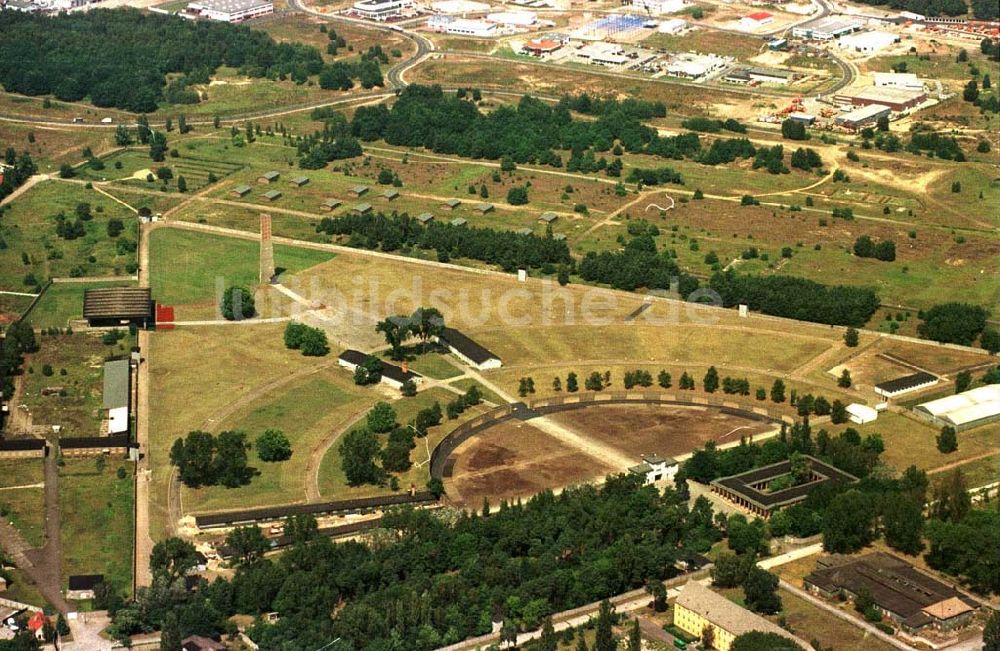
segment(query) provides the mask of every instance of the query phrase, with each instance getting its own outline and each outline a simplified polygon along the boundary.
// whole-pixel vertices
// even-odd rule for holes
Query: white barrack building
[[[185,13],[190,17],[202,18],[224,22],[237,23],[264,16],[274,14],[273,2],[269,0],[197,0],[188,4]]]
[[[680,12],[687,8],[690,4],[685,0],[635,0],[630,4],[633,8],[652,15],[660,15]]]
[[[884,87],[897,88],[911,90],[918,90],[923,91],[925,88],[924,82],[918,78],[916,74],[910,73],[874,72],[873,75],[873,84],[877,87]]]
[[[792,37],[819,40],[831,40],[862,29],[863,24],[858,20],[827,16],[792,28]]]
[[[965,430],[1000,419],[1000,384],[991,384],[921,404],[916,407],[916,411],[929,417],[938,425],[949,425],[960,431]]]

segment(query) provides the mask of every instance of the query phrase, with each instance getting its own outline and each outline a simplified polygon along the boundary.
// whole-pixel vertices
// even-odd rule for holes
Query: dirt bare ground
[[[446,490],[451,499],[464,507],[475,508],[481,505],[485,496],[495,503],[499,500],[526,497],[548,488],[559,488],[613,472],[614,468],[562,442],[530,424],[519,421],[509,421],[490,429],[486,435],[475,437],[458,449],[453,478],[446,481]]]
[[[750,437],[772,430],[773,424],[730,415],[709,408],[657,405],[598,405],[552,415],[551,419],[574,429],[586,437],[610,446],[631,459],[633,464],[639,463],[641,454],[653,454],[670,457],[688,453],[707,442],[728,443],[743,436]]]

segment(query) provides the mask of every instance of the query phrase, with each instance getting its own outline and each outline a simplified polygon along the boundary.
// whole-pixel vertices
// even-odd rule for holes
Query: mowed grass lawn
[[[265,404],[292,385],[282,386],[281,381],[295,373],[324,362],[337,363],[331,359],[318,360],[285,348],[282,339],[284,324],[257,324],[245,326],[219,327],[191,327],[152,334],[147,352],[150,374],[150,395],[155,397],[150,403],[150,445],[148,451],[152,473],[151,526],[154,540],[163,538],[167,514],[167,489],[170,475],[169,450],[175,440],[193,430],[218,427],[213,420],[224,417],[234,402],[256,389],[273,386],[260,400]]]
[[[886,446],[882,456],[883,461],[901,472],[912,464],[921,469],[930,470],[992,452],[1000,453],[1000,424],[995,423],[958,433],[958,450],[949,454],[942,454],[937,450],[936,439],[939,429],[903,415],[884,411],[875,422],[855,427],[863,436],[870,433],[880,433]]]
[[[397,475],[401,490],[407,490],[411,485],[422,491],[429,480],[429,454],[439,442],[458,425],[485,411],[485,406],[478,406],[467,410],[455,420],[448,420],[445,415],[441,425],[431,428],[427,437],[415,439],[416,447],[409,453],[412,465],[409,470]],[[322,460],[319,475],[319,489],[324,499],[338,500],[391,493],[388,486],[365,485],[354,487],[348,485],[341,466],[340,448],[341,436]],[[440,387],[418,393],[416,397],[399,399],[390,402],[397,414],[397,423],[405,425],[411,421],[421,409],[432,406],[434,402],[439,402],[443,410],[457,395]],[[388,435],[379,435],[380,442],[384,447]],[[360,427],[366,424],[362,418],[355,426]]]
[[[770,619],[777,621],[778,617],[783,617],[789,629],[802,639],[817,640],[826,648],[834,648],[840,651],[892,651],[895,647],[866,633],[859,628],[848,622],[832,616],[809,602],[799,598],[785,590],[779,590],[783,608],[781,614]]]
[[[83,304],[84,294],[87,289],[128,286],[134,284],[125,282],[95,282],[91,283],[54,283],[45,290],[38,302],[31,311],[28,318],[34,327],[43,329],[48,327],[66,328],[70,321],[83,318]]]
[[[248,505],[261,506],[305,501],[306,496],[307,466],[311,453],[325,438],[351,422],[352,416],[365,410],[378,399],[377,393],[354,386],[351,373],[335,367],[278,390],[215,426],[214,430],[240,430],[246,432],[251,443],[267,428],[283,430],[291,442],[293,453],[291,458],[282,462],[262,462],[254,449],[248,452],[250,464],[259,471],[250,484],[233,489],[218,486],[183,490],[183,502],[186,513],[244,508]]]
[[[68,459],[60,470],[59,489],[61,520],[63,578],[80,574],[103,574],[106,580],[120,591],[129,591],[131,585],[132,565],[134,497],[132,463],[109,457],[103,470],[98,470],[96,458]],[[118,476],[118,469],[124,470],[124,478]]]
[[[216,235],[160,227],[150,233],[150,283],[157,302],[169,304],[182,304],[214,302],[217,283],[227,287],[237,285],[252,288],[259,281],[259,246],[257,242]],[[331,253],[275,244],[274,251],[276,268],[294,273],[328,260],[333,257]]]
[[[0,515],[12,522],[30,544],[38,548],[44,544],[44,500],[43,487],[34,485],[44,483],[43,461],[40,459],[0,460]]]

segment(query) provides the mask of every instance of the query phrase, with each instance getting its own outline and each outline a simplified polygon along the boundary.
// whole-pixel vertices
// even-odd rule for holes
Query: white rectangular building
[[[428,22],[428,27],[433,30],[449,34],[483,38],[496,36],[498,32],[498,25],[486,21],[457,18],[447,16],[433,16]]]
[[[238,23],[275,13],[272,0],[197,0],[187,5],[186,13],[191,16],[224,22]]]
[[[403,11],[413,6],[413,0],[361,0],[353,5],[352,9],[354,13],[365,19],[382,22],[403,16]]]
[[[864,26],[859,20],[832,16],[827,16],[792,28],[792,36],[799,38],[819,40],[831,40],[859,30]]]
[[[873,75],[873,84],[877,87],[887,87],[921,91],[925,89],[924,82],[918,78],[916,74],[912,73],[875,72]]]
[[[874,422],[878,416],[878,412],[873,408],[857,403],[852,403],[846,407],[849,418],[854,424],[864,424]]]
[[[886,48],[899,41],[899,36],[888,32],[876,31],[868,31],[854,34],[850,34],[840,37],[837,42],[839,48],[863,54],[874,54]]]
[[[676,34],[682,31],[687,27],[687,23],[685,20],[678,18],[671,18],[660,23],[658,27],[658,32],[668,34]]]
[[[671,458],[662,458],[656,455],[642,455],[643,462],[629,469],[632,474],[643,476],[646,484],[650,484],[662,481],[673,481],[679,469],[679,465],[677,461]]]

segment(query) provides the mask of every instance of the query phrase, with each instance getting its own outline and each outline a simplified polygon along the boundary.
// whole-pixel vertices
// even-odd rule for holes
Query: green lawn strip
[[[100,432],[103,378],[103,365],[107,355],[127,353],[130,343],[124,339],[112,346],[104,344],[98,335],[76,333],[71,335],[43,336],[39,338],[40,350],[28,357],[24,383],[23,403],[27,405],[35,425],[61,425],[60,436],[97,436]],[[52,367],[52,375],[46,376],[44,372],[46,364]],[[43,396],[43,389],[50,394]]]
[[[128,286],[135,284],[127,282],[91,282],[89,283],[53,283],[44,291],[38,302],[27,316],[34,327],[43,329],[51,327],[66,328],[71,320],[83,319],[83,302],[84,294],[87,289]]]
[[[1000,454],[990,456],[978,459],[959,465],[956,469],[961,471],[969,488],[976,488],[1000,481]],[[945,482],[951,475],[953,471],[943,471],[931,475],[931,483],[938,484]]]
[[[939,429],[899,414],[884,412],[872,423],[854,427],[864,436],[870,433],[880,433],[885,443],[885,451],[882,456],[885,463],[901,472],[913,463],[919,468],[928,470],[956,462],[998,449],[1000,437],[1000,424],[991,424],[958,433],[958,450],[949,454],[940,453],[936,447],[936,439]]]
[[[304,501],[305,495],[306,467],[312,450],[330,433],[346,425],[345,420],[375,398],[353,385],[349,374],[334,369],[315,377],[311,377],[255,404],[252,409],[246,410],[219,424],[218,430],[235,429],[245,431],[251,444],[267,428],[283,430],[291,442],[293,453],[291,458],[282,462],[262,462],[253,449],[248,452],[250,465],[259,471],[250,484],[234,489],[216,486],[184,490],[183,501],[185,512],[201,512],[244,507],[249,504],[260,506]]]
[[[103,470],[98,471],[96,458],[81,459],[68,459],[60,470],[59,488],[61,516],[62,550],[62,571],[64,581],[69,575],[88,574],[103,574],[106,581],[121,591],[128,591],[131,585],[132,565],[134,498],[133,487],[134,483],[132,463],[109,457]],[[124,469],[124,479],[118,476],[118,468]]]
[[[407,471],[397,475],[401,491],[413,486],[423,490],[429,478],[428,450],[432,451],[439,441],[461,423],[483,412],[484,406],[467,409],[457,420],[444,419],[441,425],[432,428],[426,438],[415,440],[416,447],[412,450],[410,456],[413,466]],[[392,492],[388,486],[365,485],[354,487],[348,486],[341,465],[339,450],[341,437],[330,449],[322,461],[319,474],[319,488],[324,499],[336,500],[387,494]],[[439,402],[443,411],[447,404],[458,396],[440,387],[418,393],[414,398],[401,398],[391,403],[397,414],[397,422],[404,425],[414,418],[419,410]],[[386,435],[380,435],[381,444],[385,445]],[[356,426],[364,425],[363,418]]]
[[[44,501],[43,486],[37,486],[44,482],[44,470],[40,459],[12,460],[0,461],[0,472],[3,478],[0,482],[0,510],[5,518],[9,520],[33,546],[38,547],[44,545]]]
[[[430,352],[419,355],[408,361],[410,369],[424,376],[434,379],[448,379],[462,374],[461,370],[453,365],[448,360],[442,353]],[[386,359],[393,363],[391,359],[386,354]]]
[[[214,302],[217,281],[226,287],[236,285],[251,287],[257,284],[259,271],[259,243],[222,236],[171,229],[158,229],[150,234],[151,286],[157,301],[165,304],[180,303]],[[332,253],[282,245],[274,245],[276,267],[290,273],[294,273],[331,259]]]
[[[34,286],[50,277],[117,275],[125,273],[128,263],[135,263],[135,250],[118,251],[118,240],[128,239],[135,244],[137,224],[132,213],[109,198],[81,185],[47,180],[35,186],[10,204],[0,225],[0,237],[7,246],[0,248],[0,289],[19,291],[33,291]],[[64,239],[56,233],[56,215],[62,211],[70,221],[75,219],[74,212],[78,203],[90,203],[93,219],[84,222],[85,234],[75,239]],[[126,227],[125,232],[116,238],[109,238],[106,225],[111,217],[122,219]]]

